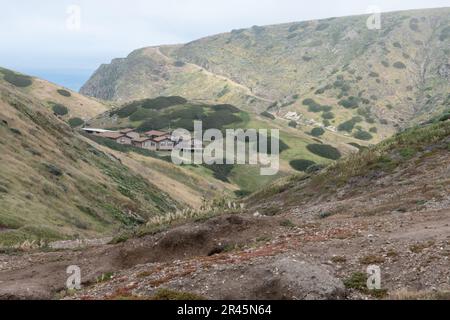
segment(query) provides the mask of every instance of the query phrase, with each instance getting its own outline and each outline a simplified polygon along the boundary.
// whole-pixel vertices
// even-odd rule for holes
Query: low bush
[[[63,89],[59,89],[57,90],[58,94],[60,94],[62,96],[66,97],[70,97],[71,95],[72,94],[68,91]]]
[[[76,118],[72,118],[68,120],[69,125],[73,128],[82,126],[84,123],[84,122],[81,118],[75,117]]]
[[[322,118],[325,119],[330,120],[335,118],[335,114],[333,112],[329,111],[328,112],[324,112],[322,115]]]
[[[406,65],[402,62],[396,62],[392,65],[396,68],[399,69],[405,69],[406,67]]]
[[[312,130],[310,134],[315,137],[319,137],[322,136],[325,132],[326,131],[322,128],[318,127],[313,129]]]
[[[359,130],[353,135],[356,139],[368,141],[369,140],[373,139],[373,136],[368,132],[363,130]]]
[[[59,104],[54,104],[52,108],[53,111],[55,115],[62,116],[64,116],[68,114],[69,112],[68,108],[63,105]]]
[[[294,160],[290,161],[290,166],[294,169],[298,171],[304,172],[310,167],[316,164],[314,161],[302,159],[296,159],[298,160]]]
[[[275,120],[276,119],[274,115],[266,111],[265,111],[260,114],[260,115],[270,119],[273,120]]]
[[[340,100],[338,104],[348,109],[353,109],[358,108],[358,107],[360,100],[359,98],[352,96],[351,96],[346,99]]]
[[[0,70],[4,75],[4,80],[13,85],[22,88],[27,87],[32,85],[32,78],[28,76],[19,74],[16,73],[5,69]]]
[[[340,124],[337,129],[340,131],[346,131],[350,133],[352,132],[356,124],[362,121],[362,118],[360,117],[353,117],[353,118],[345,122]]]

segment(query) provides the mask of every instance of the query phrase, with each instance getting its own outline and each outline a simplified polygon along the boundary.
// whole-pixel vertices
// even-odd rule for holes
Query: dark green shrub
[[[76,118],[72,118],[68,120],[69,125],[73,128],[82,126],[84,123],[84,122],[81,118],[75,117]]]
[[[369,73],[369,76],[372,77],[378,78],[379,76],[379,74],[375,72],[373,72],[373,71]]]
[[[21,131],[18,129],[14,128],[10,128],[10,131],[15,134],[18,135],[22,135]]]
[[[54,165],[45,163],[46,164],[43,164],[47,171],[51,174],[58,177],[63,175],[63,173],[61,169]]]
[[[389,67],[389,65],[390,67],[389,62],[385,61],[383,61],[381,62],[384,67]]]
[[[339,150],[330,145],[320,144],[311,144],[307,146],[307,149],[312,153],[321,157],[333,160],[337,160],[341,158],[341,154]]]
[[[23,88],[32,85],[32,78],[28,76],[15,73],[11,71],[3,71],[4,75],[4,80],[17,87]]]
[[[372,139],[374,137],[368,132],[363,130],[359,130],[353,135],[356,139],[363,140],[367,141]]]
[[[322,115],[322,118],[325,119],[330,120],[335,118],[335,114],[333,112],[329,111],[328,112],[324,112]]]
[[[290,121],[288,125],[290,126],[288,127],[296,128],[298,124],[297,123],[297,122],[293,120],[291,121]]]
[[[378,128],[377,127],[373,127],[368,130],[372,133],[376,133],[375,134],[378,132]]]
[[[59,89],[57,90],[58,94],[60,94],[62,96],[66,97],[70,97],[71,95],[72,94],[68,91],[63,89]]]
[[[315,137],[319,137],[323,135],[325,132],[326,131],[322,128],[318,127],[313,129],[312,128],[311,135]]]
[[[241,110],[238,108],[232,105],[228,104],[221,104],[219,105],[215,105],[211,107],[214,111],[228,111],[231,113],[239,113]]]
[[[405,69],[406,67],[406,65],[402,62],[396,62],[392,65],[396,68],[399,69]]]
[[[354,109],[358,107],[360,100],[359,98],[352,96],[351,96],[346,99],[339,101],[339,105],[343,106],[345,108],[350,109]]]
[[[203,128],[204,130],[211,129],[216,129],[214,128],[220,129],[224,127],[224,126],[231,125],[231,124],[241,122],[242,119],[238,116],[232,113],[231,113],[227,110],[222,110],[220,111],[215,111],[214,113],[210,114],[209,114],[202,119],[203,123]]]
[[[54,113],[55,114],[59,116],[63,116],[68,114],[69,112],[68,108],[63,105],[59,104],[54,104],[52,108],[52,109]]]
[[[393,45],[394,47],[398,48],[402,48],[401,44],[398,42],[394,42]]]
[[[290,161],[290,166],[294,169],[298,171],[304,172],[310,167],[316,164],[314,161],[302,159],[296,159],[298,160],[294,160]]]
[[[276,119],[274,115],[266,111],[265,111],[260,114],[260,115],[270,119],[273,120],[275,120]]]
[[[360,117],[353,117],[353,118],[345,122],[340,124],[337,129],[340,131],[343,131],[352,132],[356,124],[362,121],[362,118]]]

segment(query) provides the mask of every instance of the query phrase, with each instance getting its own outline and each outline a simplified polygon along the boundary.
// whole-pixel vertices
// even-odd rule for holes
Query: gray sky
[[[125,56],[134,49],[151,45],[179,43],[187,42],[205,36],[255,25],[263,25],[366,13],[369,6],[377,6],[383,11],[450,6],[450,0],[317,0],[313,1],[293,0],[169,0],[162,1],[150,0],[42,0],[38,1],[22,0],[9,1],[0,0],[0,36],[2,49],[0,51],[0,66],[12,68],[20,71],[43,76],[71,71],[74,77],[84,77],[95,69],[100,63],[109,62],[112,58]],[[76,12],[68,13],[68,7],[76,4],[81,10],[80,28],[69,28],[67,22],[77,21]]]

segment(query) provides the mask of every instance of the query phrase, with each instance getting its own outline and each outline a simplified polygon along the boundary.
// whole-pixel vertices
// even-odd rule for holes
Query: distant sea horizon
[[[39,78],[43,79],[58,85],[74,91],[79,92],[80,89],[87,81],[94,72],[96,70],[84,69],[50,69],[52,70],[44,69],[27,69],[25,68],[21,70],[15,70],[22,73]]]

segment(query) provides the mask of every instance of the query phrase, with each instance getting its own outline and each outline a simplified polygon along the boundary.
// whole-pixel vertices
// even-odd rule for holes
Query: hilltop
[[[256,26],[200,39],[183,45],[152,47],[136,50],[126,58],[116,59],[109,64],[102,65],[80,91],[84,94],[107,100],[126,102],[150,97],[177,95],[190,99],[200,99],[207,102],[232,104],[243,110],[258,113],[268,111],[281,119],[289,112],[297,112],[308,120],[313,120],[318,124],[337,128],[341,135],[352,135],[361,140],[375,143],[395,133],[397,129],[422,121],[448,107],[450,21],[450,8],[383,13],[381,30],[369,30],[366,26],[367,16],[357,16],[266,26]]]

